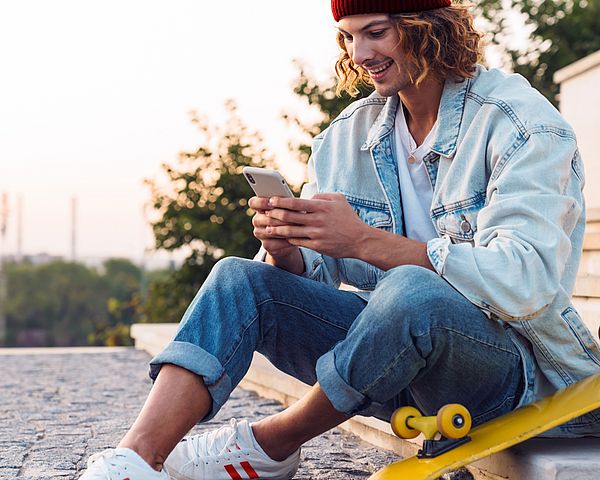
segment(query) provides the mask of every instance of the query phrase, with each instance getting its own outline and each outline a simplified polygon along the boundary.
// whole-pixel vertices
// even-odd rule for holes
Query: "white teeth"
[[[369,72],[372,73],[376,74],[381,72],[387,69],[393,62],[394,61],[389,61],[389,62],[380,67],[376,69],[369,69]]]

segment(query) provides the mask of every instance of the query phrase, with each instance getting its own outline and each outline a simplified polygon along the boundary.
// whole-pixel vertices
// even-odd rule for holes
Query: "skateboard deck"
[[[473,428],[469,433],[470,441],[459,445],[433,458],[421,458],[414,456],[389,465],[372,475],[368,480],[434,480],[443,474],[508,448],[600,407],[600,373],[580,381],[549,396]]]

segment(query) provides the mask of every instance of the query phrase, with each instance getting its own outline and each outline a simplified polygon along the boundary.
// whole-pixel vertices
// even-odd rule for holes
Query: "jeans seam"
[[[245,334],[251,326],[255,323],[259,316],[258,311],[253,317],[252,316],[250,321],[242,331],[239,337],[239,341],[236,342],[236,346],[226,358],[222,365],[225,374],[225,368],[229,363],[239,349],[242,343],[242,339],[243,339]]]
[[[375,379],[369,384],[364,387],[365,392],[369,390],[383,378],[387,376],[388,373],[396,367],[404,353],[411,347],[407,347],[393,357],[393,361],[388,364],[387,368]],[[361,394],[368,397],[366,394],[361,392]]]
[[[339,325],[335,324],[319,315],[312,312],[308,311],[297,305],[296,305],[283,301],[270,298],[256,303],[257,309],[265,304],[270,302],[276,304],[282,305],[302,312],[327,324],[337,328],[344,331],[348,332],[348,329]]]
[[[468,339],[496,349],[512,355],[518,358],[520,358],[519,354],[504,347],[482,340],[459,331],[449,327],[443,326],[439,326],[435,327],[432,327],[431,330],[436,329],[449,331]],[[416,335],[416,337],[422,337],[426,335],[425,333],[421,335]]]
[[[483,341],[465,334],[449,327],[440,326],[438,327],[432,327],[429,331],[436,329],[450,331],[470,340],[489,346],[511,355],[519,359],[520,355],[516,353],[488,342]],[[411,346],[408,346],[399,352],[393,357],[393,361],[389,363],[381,375],[380,375],[364,388],[365,392],[369,390],[390,372],[398,364],[400,359]],[[416,337],[423,337],[428,334],[425,333],[421,335],[416,335]]]

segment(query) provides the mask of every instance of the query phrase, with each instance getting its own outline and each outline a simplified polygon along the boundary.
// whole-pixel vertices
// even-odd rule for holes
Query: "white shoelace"
[[[110,475],[111,473],[108,467],[117,467],[119,466],[109,461],[116,456],[116,451],[109,449],[95,454],[89,457],[87,464],[89,469],[92,465],[97,463],[105,474]],[[113,473],[122,474],[122,470],[120,467],[118,472],[111,472]]]
[[[222,457],[226,461],[230,460],[226,453],[230,453],[234,450],[242,450],[237,442],[237,422],[235,418],[232,418],[228,425],[223,426],[214,431],[208,432],[190,437],[185,441],[190,442],[194,455],[193,457],[185,466],[192,464],[197,467],[202,463],[206,463],[205,458],[210,457]],[[221,447],[219,447],[224,435],[225,431],[231,428],[232,432],[225,438],[225,441]]]

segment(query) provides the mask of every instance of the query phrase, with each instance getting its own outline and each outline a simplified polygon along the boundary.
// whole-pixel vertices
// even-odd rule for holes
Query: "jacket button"
[[[466,220],[464,216],[462,216],[463,220],[460,225],[461,230],[465,233],[467,233],[471,231],[471,224]]]

